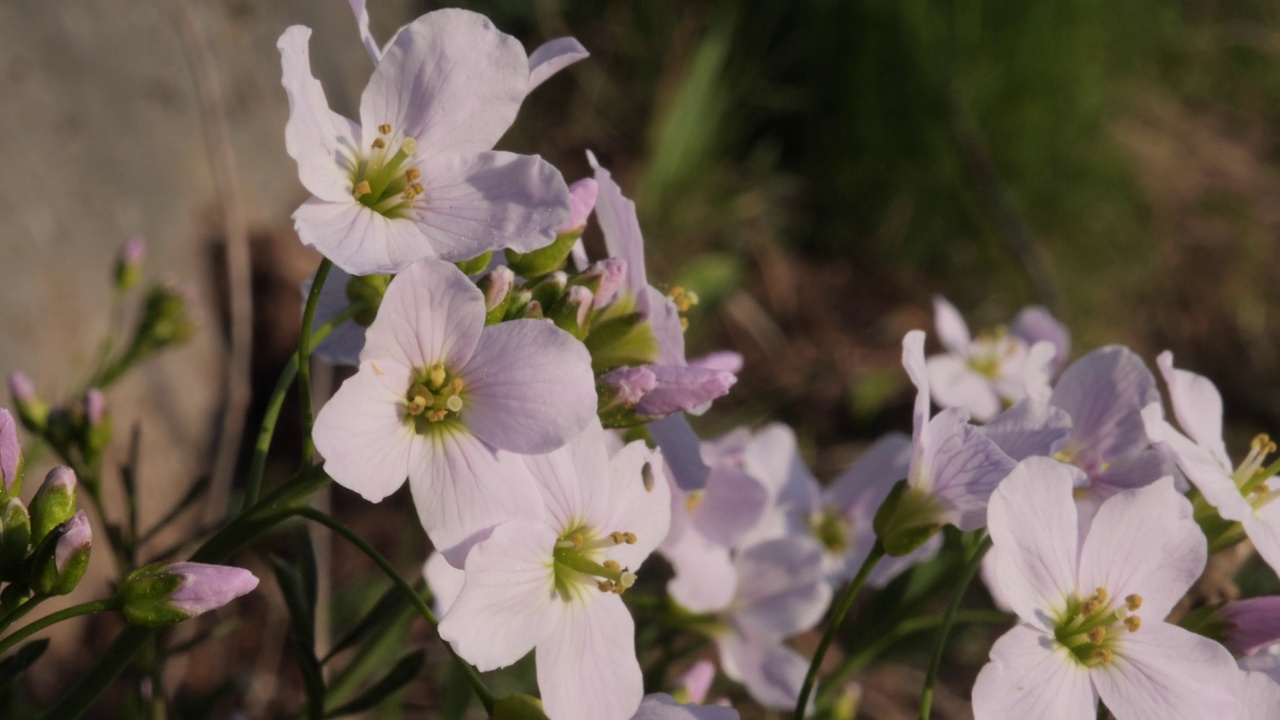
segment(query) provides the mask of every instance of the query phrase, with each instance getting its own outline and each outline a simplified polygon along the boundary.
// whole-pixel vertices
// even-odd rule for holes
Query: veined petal
[[[357,22],[357,27],[363,44],[372,61],[376,64],[381,60],[383,54],[380,46],[372,36],[369,29],[369,17],[366,5],[366,0],[349,0],[350,5]]]
[[[981,433],[995,442],[997,446],[1014,460],[1019,461],[1035,455],[1050,456],[1059,449],[1071,434],[1071,418],[1062,410],[1049,405],[1046,401],[1029,396],[1023,399],[979,429]]]
[[[428,442],[415,466],[410,468],[410,485],[420,521],[435,546],[453,566],[462,567],[472,545],[485,538],[490,530],[501,523],[517,519],[529,521],[543,518],[543,505],[532,477],[518,456],[496,452],[462,428],[419,437]]]
[[[457,653],[483,672],[509,665],[520,659],[552,632],[559,600],[555,593],[552,554],[557,535],[547,525],[514,521],[497,527],[485,541],[476,545],[467,557],[466,576],[462,589],[438,627],[441,638],[449,642]]]
[[[1273,502],[1259,510],[1252,512],[1242,520],[1242,524],[1247,535],[1260,556],[1276,571],[1280,573],[1280,504]]]
[[[379,214],[350,198],[344,201],[332,202],[318,198],[310,198],[293,213],[295,229],[304,245],[316,249],[349,274],[360,275],[400,272],[415,260],[434,255],[433,248],[414,223],[404,218],[392,219]]]
[[[736,559],[736,569],[740,579],[738,597],[732,612],[733,623],[742,633],[777,640],[793,636],[814,626],[821,618],[831,601],[831,589],[824,580],[822,563],[823,551],[814,541],[802,536],[791,536],[763,542],[740,551]]]
[[[626,264],[627,277],[624,287],[632,293],[637,295],[648,287],[644,254],[644,244],[634,202],[623,195],[621,189],[613,179],[610,172],[599,164],[594,154],[588,151],[587,156],[598,185],[598,194],[595,209],[596,217],[604,237],[607,256],[624,260]]]
[[[658,693],[645,696],[632,720],[739,720],[739,714],[733,708],[716,705],[704,706],[678,703],[669,695]]]
[[[363,360],[389,359],[419,371],[429,368],[433,363],[443,362],[449,371],[460,373],[472,357],[481,336],[485,315],[483,293],[453,265],[437,260],[423,260],[411,266],[392,280],[385,293],[376,319],[366,332],[366,343],[361,355]],[[400,391],[402,398],[410,387],[407,383]],[[464,376],[469,385],[472,378]]]
[[[1053,614],[1064,609],[1066,600],[1077,592],[1078,560],[1078,535],[1076,511],[1072,498],[1075,476],[1081,474],[1078,469],[1041,457],[1031,457],[1019,463],[992,495],[988,512],[988,530],[993,541],[990,557],[999,596],[1026,622],[1049,628],[1053,621]]]
[[[322,199],[333,202],[353,202],[351,172],[357,152],[355,146],[358,130],[351,121],[330,111],[322,86],[312,75],[309,58],[310,28],[296,25],[287,28],[276,43],[282,59],[282,82],[289,102],[290,112],[285,131],[286,151],[298,164],[300,180],[310,193]]]
[[[358,493],[371,502],[378,502],[400,487],[421,454],[420,441],[404,419],[404,390],[409,385],[410,369],[394,362],[363,363],[356,374],[348,379],[319,411],[313,429],[313,437],[316,447],[325,459],[325,471],[339,484]]]
[[[1239,698],[1241,676],[1229,652],[1216,642],[1164,622],[1143,623],[1138,631],[1120,636],[1112,662],[1097,666],[1091,673],[1097,691],[1106,705],[1117,717],[1157,720],[1204,720],[1208,718],[1242,718]]]
[[[557,603],[549,634],[538,644],[536,659],[538,685],[546,713],[557,720],[599,720],[603,718],[628,718],[639,706],[643,693],[643,682],[634,644],[635,626],[630,614],[620,597],[607,594],[594,594],[587,601]]]
[[[691,411],[727,393],[737,380],[734,374],[719,370],[684,365],[678,366],[658,365],[647,368],[655,377],[655,387],[643,395],[634,409],[642,417],[663,417],[677,411]]]
[[[750,696],[764,707],[775,710],[788,710],[793,708],[798,698],[808,666],[808,661],[777,639],[749,638],[736,634],[728,634],[715,640],[720,652],[722,667],[727,676],[744,684]]]
[[[964,412],[954,407],[941,412],[930,421],[926,429],[926,443],[922,460],[930,480],[929,490],[944,503],[949,512],[948,520],[964,531],[976,530],[986,524],[987,504],[995,488],[1013,469],[1016,463],[1001,451],[994,442],[980,433],[977,428],[967,423]]]
[[[939,340],[949,352],[962,358],[967,357],[970,350],[971,337],[967,324],[958,310],[941,295],[935,295],[933,299],[935,326]]]
[[[1157,365],[1166,383],[1174,413],[1181,427],[1194,442],[1206,450],[1221,467],[1230,468],[1231,464],[1225,449],[1222,430],[1223,402],[1220,395],[1213,383],[1207,377],[1188,371],[1174,368],[1172,352],[1166,350],[1157,357]]]
[[[698,490],[705,487],[710,470],[701,455],[700,441],[682,412],[674,414],[648,423],[647,427],[655,442],[661,450],[678,487],[686,491]]]
[[[678,310],[670,298],[652,286],[646,286],[637,291],[637,310],[648,320],[659,348],[658,363],[671,366],[681,366],[686,364],[685,351],[684,332]],[[701,414],[701,409],[695,414]]]
[[[675,573],[667,587],[670,597],[691,613],[711,613],[726,609],[736,594],[738,579],[728,547],[716,545],[697,533],[686,533],[677,540],[663,546],[662,554],[671,564]]]
[[[505,248],[526,252],[546,246],[554,240],[557,231],[568,219],[570,210],[569,191],[559,171],[538,156],[493,151],[470,154],[452,154],[435,157],[422,165],[425,202],[418,202],[411,213],[412,220],[432,245],[439,257],[452,261],[466,260],[487,251]]]
[[[585,429],[595,416],[597,401],[589,354],[584,345],[552,324],[537,320],[515,320],[486,328],[466,365],[459,370],[466,383],[465,407],[460,417],[476,435],[495,447],[525,454],[548,452],[562,446]]]
[[[634,543],[619,546],[607,551],[608,556],[634,571],[667,537],[671,519],[671,498],[670,487],[663,468],[661,454],[649,449],[643,441],[635,441],[622,448],[610,458],[607,476],[594,478],[595,482],[604,485],[607,492],[607,505],[594,509],[593,514],[600,518],[602,530],[633,532],[638,540]]]
[[[1065,364],[1069,357],[1071,344],[1069,330],[1053,316],[1046,308],[1039,306],[1029,306],[1018,313],[1011,324],[1010,329],[1013,334],[1022,339],[1030,346],[1043,342],[1051,343],[1054,349],[1054,355],[1050,362],[1051,373],[1056,374]]]
[[[926,360],[926,369],[933,400],[942,408],[957,407],[967,410],[975,420],[984,422],[996,416],[1000,411],[1002,403],[994,385],[989,379],[971,369],[963,359],[954,355],[935,355]]]
[[[742,471],[726,467],[715,467],[711,471],[704,493],[691,519],[698,533],[707,538],[711,542],[727,548],[736,545],[758,520],[765,509],[768,499],[767,492],[759,481]]]
[[[528,59],[522,46],[513,37],[497,30],[486,17],[466,10],[446,9],[425,14],[403,28],[389,44],[362,96],[360,112],[364,148],[375,139],[380,124],[390,124],[398,137],[411,137],[418,141],[418,159],[426,159],[445,154],[470,154],[489,150],[508,129],[528,91]]]
[[[423,566],[423,575],[431,592],[435,612],[440,617],[445,617],[460,593],[465,583],[466,571],[451,566],[441,553],[433,551]]]
[[[572,37],[562,37],[548,41],[540,46],[528,56],[529,74],[529,88],[530,92],[564,68],[588,57],[589,53],[578,40]]]
[[[1026,625],[1019,625],[1000,637],[991,649],[991,661],[979,673],[972,692],[975,720],[1091,720],[1095,717],[1098,695],[1091,682],[1089,672],[1071,656],[1069,652],[1043,633]]]
[[[918,388],[913,408],[913,443],[919,444],[930,416],[930,384],[924,354],[925,332],[913,329],[904,336],[902,362],[911,382]]]
[[[1099,464],[1144,446],[1147,442],[1138,413],[1150,403],[1161,401],[1154,378],[1141,359],[1125,347],[1114,345],[1095,350],[1082,357],[1064,371],[1051,397],[1051,404],[1064,410],[1070,415],[1073,425],[1072,443],[1080,447],[1080,457],[1075,461],[1088,471],[1090,462]]]
[[[1207,557],[1207,544],[1203,533],[1193,519],[1190,502],[1174,490],[1172,478],[1166,478],[1146,487],[1119,493],[1102,504],[1081,547],[1079,585],[1083,593],[1098,587],[1106,588],[1112,598],[1123,598],[1136,593],[1142,597],[1141,616],[1152,621],[1164,619],[1204,570]]]
[[[1172,452],[1178,466],[1190,481],[1223,518],[1239,522],[1252,514],[1253,509],[1241,494],[1232,477],[1232,470],[1221,465],[1208,450],[1196,444],[1173,428],[1163,417],[1163,413],[1159,404],[1154,403],[1143,409],[1142,416],[1147,433],[1152,443],[1162,443]]]

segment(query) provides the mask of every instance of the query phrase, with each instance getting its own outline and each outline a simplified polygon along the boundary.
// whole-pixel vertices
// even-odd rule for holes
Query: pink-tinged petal
[[[598,194],[598,187],[596,181],[592,178],[582,178],[569,185],[570,205],[570,214],[565,226],[560,229],[559,233],[573,232],[582,229],[586,224],[594,208]],[[579,267],[584,270],[586,269],[586,262]],[[604,303],[597,302],[596,307],[601,307]]]
[[[1251,655],[1264,648],[1280,642],[1280,596],[1264,596],[1228,602],[1221,608],[1219,616],[1230,625],[1223,643],[1233,654],[1246,656]]]
[[[701,443],[683,413],[676,413],[651,422],[646,426],[662,454],[679,488],[685,491],[697,490],[705,487],[710,469],[701,456]]]
[[[716,640],[725,674],[744,685],[752,699],[766,708],[776,710],[789,710],[795,706],[808,666],[806,659],[777,640],[758,638],[748,638],[735,634],[728,634]]]
[[[612,258],[619,258],[626,262],[627,278],[624,288],[637,295],[648,287],[644,254],[644,244],[634,202],[623,195],[621,189],[613,179],[610,172],[599,164],[593,154],[589,150],[587,154],[589,163],[593,169],[598,186],[598,196],[595,209],[596,217],[604,237],[607,255]]]
[[[1172,478],[1166,478],[1146,487],[1117,494],[1102,504],[1081,547],[1079,577],[1079,588],[1085,592],[1103,586],[1113,598],[1123,598],[1136,593],[1142,597],[1141,616],[1152,621],[1165,618],[1203,571],[1207,558],[1207,544],[1203,533],[1192,517],[1192,508],[1187,499],[1174,490]]]
[[[556,534],[544,524],[514,522],[498,526],[485,541],[476,545],[468,556],[463,587],[438,627],[440,637],[448,642],[459,655],[483,672],[509,665],[520,659],[551,633],[560,601],[555,590],[552,557]]]
[[[376,64],[382,59],[382,49],[372,35],[369,29],[369,17],[366,5],[366,0],[349,0],[352,11],[356,19],[358,30],[363,44],[372,61]]]
[[[1025,396],[1046,404],[1052,396],[1051,379],[1056,370],[1053,365],[1056,351],[1052,345],[1044,340],[1036,343],[1029,348],[1023,370],[1023,389]]]
[[[825,492],[826,502],[849,514],[856,511],[865,511],[869,521],[894,485],[907,476],[911,450],[911,439],[901,433],[891,432],[879,438],[864,450],[857,460],[853,463],[834,480]]]
[[[1241,699],[1244,715],[1244,720],[1272,720],[1275,716],[1276,711],[1280,706],[1280,684],[1262,672],[1246,672],[1243,682],[1243,694]]]
[[[705,490],[691,518],[696,531],[713,543],[727,548],[735,546],[759,519],[768,502],[768,493],[760,482],[742,471],[726,467],[715,467],[711,471]]]
[[[783,423],[773,423],[756,432],[746,449],[743,460],[743,469],[762,483],[769,493],[770,503],[784,510],[810,511],[817,508],[819,493],[817,480],[809,470],[800,454],[794,430]]]
[[[432,552],[428,559],[424,564],[423,575],[432,596],[434,610],[439,617],[445,617],[465,585],[466,571],[455,568],[438,552]]]
[[[1280,504],[1273,502],[1243,518],[1242,523],[1244,530],[1260,556],[1276,571],[1280,573]],[[1275,490],[1273,482],[1271,488]]]
[[[657,362],[662,365],[678,366],[686,364],[684,336],[684,330],[678,310],[672,300],[666,295],[652,286],[648,286],[637,292],[637,310],[648,320],[659,349]]]
[[[928,358],[926,365],[932,399],[942,408],[955,407],[967,410],[975,420],[984,422],[996,416],[1002,408],[1002,402],[992,382],[984,376],[971,369],[962,358],[952,355],[939,355]]]
[[[925,332],[913,329],[904,336],[902,362],[911,382],[918,388],[913,408],[913,441],[918,442],[930,418],[930,384],[924,354]]]
[[[1232,479],[1232,470],[1220,464],[1209,451],[1193,442],[1173,428],[1163,417],[1163,412],[1158,402],[1145,407],[1142,413],[1145,429],[1152,443],[1163,443],[1173,455],[1178,466],[1211,505],[1226,519],[1239,522],[1252,515],[1252,507],[1243,497]]]
[[[1035,455],[1051,456],[1065,443],[1071,432],[1071,418],[1063,411],[1033,397],[1026,397],[979,429],[981,433],[990,439],[1014,460],[1019,461]]]
[[[957,309],[943,297],[937,294],[933,299],[936,332],[939,340],[948,351],[963,358],[967,356],[970,350],[971,338],[967,324]]]
[[[670,695],[658,693],[645,696],[632,720],[739,720],[739,713],[732,708],[716,705],[704,706],[677,703]],[[708,663],[705,667],[711,667],[714,674],[714,667]]]
[[[588,57],[589,53],[578,40],[572,37],[562,37],[548,41],[537,48],[528,56],[529,74],[528,88],[530,92],[564,68]]]
[[[406,219],[390,219],[353,200],[334,202],[311,197],[293,213],[295,230],[303,244],[320,252],[337,266],[352,275],[364,275],[401,272],[414,261],[436,254],[430,243],[413,222]]]
[[[740,353],[733,351],[717,351],[688,361],[688,366],[719,370],[736,375],[740,373],[743,367],[744,359]]]
[[[282,63],[282,82],[289,102],[290,112],[285,131],[286,151],[298,164],[300,182],[315,196],[327,201],[353,203],[351,173],[357,152],[355,145],[358,130],[352,122],[331,111],[320,83],[312,76],[309,55],[310,28],[295,25],[290,27],[282,34],[277,43]]]
[[[948,521],[967,532],[985,526],[988,501],[996,487],[1014,468],[1016,463],[1001,451],[995,443],[966,422],[963,411],[952,408],[943,411],[932,419],[926,429],[927,446],[922,460],[929,478],[928,487],[936,498],[942,501],[948,512]]]
[[[1091,675],[1100,698],[1118,718],[1135,718],[1141,720],[1204,720],[1208,718],[1242,718],[1238,695],[1241,689],[1239,672],[1229,652],[1218,643],[1167,623],[1152,622],[1143,624],[1137,632],[1124,634],[1119,637],[1112,662],[1094,668]]]
[[[359,366],[359,352],[363,349],[366,328],[350,319],[338,325],[313,351],[312,355],[334,365]],[[351,304],[345,289],[353,276],[334,266],[330,271],[320,295],[317,305],[313,331],[348,308]],[[300,287],[304,299],[309,293],[314,275]]]
[[[608,556],[634,571],[667,538],[671,519],[671,491],[663,467],[660,453],[649,449],[643,441],[635,441],[622,448],[610,458],[607,475],[594,477],[595,482],[607,488],[607,506],[594,510],[593,515],[601,518],[603,530],[635,533],[638,542],[616,547],[606,551]]]
[[[664,545],[661,553],[673,565],[674,575],[667,587],[669,596],[682,607],[693,613],[710,613],[726,610],[736,594],[738,577],[728,548],[714,544],[696,533],[686,533],[677,540]]]
[[[21,450],[18,439],[14,418],[7,409],[0,409],[0,479],[3,483],[6,491],[11,490],[17,475],[17,470],[21,456]]]
[[[422,453],[422,442],[404,419],[404,393],[410,381],[410,369],[394,362],[365,362],[355,375],[348,379],[319,411],[313,430],[315,446],[325,458],[325,471],[339,484],[358,493],[371,502],[378,502],[400,487]]]
[[[1046,458],[1032,457],[1019,463],[992,495],[988,515],[988,530],[993,541],[991,554],[998,595],[1026,622],[1050,628],[1054,612],[1063,611],[1065,600],[1077,592],[1078,549],[1077,518],[1072,492],[1080,470]]]
[[[589,353],[581,342],[548,322],[537,320],[515,320],[486,328],[469,361],[458,371],[465,381],[464,404],[460,417],[475,434],[495,447],[527,454],[548,452],[562,446],[585,429],[595,417],[597,401]]]
[[[607,455],[602,443],[592,452],[590,438],[603,439],[603,432],[596,432],[599,424],[595,423],[563,447],[545,454],[522,456],[522,460],[533,476],[544,503],[550,525],[563,533],[583,522],[591,508],[596,505],[597,483],[607,470]],[[581,458],[591,453],[599,456],[594,462],[584,463]]]
[[[1069,330],[1053,316],[1047,309],[1040,306],[1030,306],[1020,311],[1011,324],[1010,328],[1012,333],[1026,342],[1029,347],[1042,342],[1050,343],[1054,351],[1050,361],[1051,374],[1056,374],[1065,364],[1069,357],[1071,344]]]
[[[733,623],[740,632],[757,637],[778,640],[793,636],[814,626],[822,617],[831,602],[831,589],[824,580],[822,562],[824,550],[813,541],[803,536],[791,536],[761,543],[740,551],[736,559],[737,576],[746,580],[740,584],[737,600],[732,611]]]
[[[1174,414],[1182,428],[1195,443],[1206,449],[1220,466],[1228,469],[1231,465],[1224,446],[1222,428],[1223,406],[1221,397],[1215,386],[1208,378],[1192,372],[1174,368],[1172,352],[1166,350],[1157,357],[1157,365],[1165,380]]]
[[[1138,413],[1149,404],[1160,400],[1154,378],[1141,359],[1123,346],[1108,346],[1088,353],[1065,370],[1052,394],[1051,403],[1067,412],[1072,419],[1073,427],[1072,443],[1080,447],[1075,462],[1090,472],[1090,464],[1101,465],[1113,458],[1145,446],[1147,442]]]
[[[447,154],[470,154],[490,150],[511,125],[528,90],[528,58],[518,40],[497,30],[486,17],[466,10],[446,9],[425,14],[406,26],[389,43],[362,96],[360,111],[364,148],[372,142],[381,124],[391,124],[394,138],[411,137],[418,141],[419,160]]]
[[[678,686],[684,690],[691,703],[704,703],[717,674],[716,666],[712,661],[703,658],[696,661],[678,680]]]
[[[425,200],[417,203],[411,213],[412,222],[429,241],[437,256],[450,261],[462,261],[491,250],[506,248],[526,252],[549,245],[570,214],[569,192],[559,171],[538,156],[493,151],[439,156],[420,166]]]
[[[453,265],[437,260],[422,260],[397,275],[388,286],[375,321],[366,331],[366,342],[360,358],[365,361],[391,360],[422,372],[436,362],[443,362],[450,372],[460,372],[471,359],[480,340],[484,321],[484,301],[482,292]],[[409,385],[399,389],[402,397],[407,393]]]
[[[1073,658],[1067,650],[1038,630],[1023,625],[1014,628],[998,639],[991,649],[991,661],[979,673],[972,692],[975,720],[1094,720],[1098,696],[1091,682],[1089,672]]]
[[[738,378],[731,373],[719,370],[689,366],[656,365],[648,368],[653,375],[654,387],[643,395],[635,407],[636,413],[643,418],[661,418],[678,411],[692,411],[703,405],[728,393]]]
[[[410,467],[410,486],[419,518],[434,545],[454,567],[463,567],[467,552],[475,543],[484,539],[493,527],[511,520],[531,521],[542,518],[543,504],[533,478],[519,456],[497,452],[463,429],[421,436],[426,442],[415,465]]]
[[[634,646],[634,623],[628,610],[619,596],[597,594],[580,601],[557,603],[550,631],[538,646],[536,656],[538,686],[547,715],[558,720],[599,720],[605,718],[628,718],[636,711],[643,695],[642,677]]]

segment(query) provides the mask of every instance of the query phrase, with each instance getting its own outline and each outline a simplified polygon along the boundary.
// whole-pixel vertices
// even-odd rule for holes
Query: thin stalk
[[[0,641],[0,654],[6,652],[18,643],[38,632],[64,620],[98,612],[119,610],[124,603],[118,595],[113,597],[84,603],[66,608],[35,621],[21,628]]]
[[[819,669],[825,654],[850,608],[857,594],[874,568],[885,555],[885,550],[883,545],[878,539],[855,577],[847,589],[821,638],[807,672],[793,715],[793,720],[803,720],[810,695],[816,682]]]
[[[0,632],[6,630],[14,623],[32,610],[41,603],[50,597],[46,595],[35,595],[25,603],[12,610],[0,619]]]
[[[930,716],[934,686],[948,635],[955,620],[961,600],[977,572],[982,558],[992,545],[992,540],[984,531],[982,540],[973,551],[953,592],[938,633],[935,637],[932,653],[922,692],[919,713],[919,720],[928,720]]]
[[[315,450],[311,434],[314,417],[310,388],[310,361],[312,327],[321,292],[332,265],[331,261],[325,257],[320,264],[313,279],[304,312],[297,356],[297,374],[299,397],[303,427],[304,460],[309,466],[313,462]]]
[[[267,459],[280,413],[286,396],[298,372],[299,364],[298,356],[294,355],[287,366],[283,369],[267,405],[256,442],[242,508],[249,508],[258,501]],[[356,315],[362,306],[353,305],[347,308],[311,332],[309,348],[313,350],[321,342],[338,326]]]
[[[351,530],[330,516],[316,509],[304,506],[294,509],[293,514],[321,524],[345,539],[371,559],[406,596],[426,621],[434,628],[438,626],[438,620],[426,602],[380,553]],[[468,663],[456,654],[448,643],[444,643],[446,649],[463,670],[487,713],[492,714],[495,698],[475,669]]]

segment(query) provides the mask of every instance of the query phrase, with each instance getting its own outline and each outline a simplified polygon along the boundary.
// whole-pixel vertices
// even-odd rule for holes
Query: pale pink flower
[[[358,373],[346,381],[319,413],[313,430],[316,447],[325,457],[325,470],[338,482],[375,503],[396,490],[408,476],[420,519],[429,536],[450,562],[459,567],[467,547],[491,526],[538,505],[536,488],[519,458],[510,453],[544,453],[562,446],[594,419],[596,399],[589,355],[580,342],[547,322],[523,319],[485,327],[484,294],[453,265],[435,260],[422,260],[396,276],[387,289],[378,316],[369,328]]]
[[[733,708],[716,705],[706,706],[679,703],[669,695],[659,693],[645,696],[631,720],[738,720],[739,714]]]
[[[490,150],[513,121],[530,87],[530,62],[519,42],[496,29],[487,18],[467,10],[447,9],[426,14],[401,29],[385,48],[362,96],[358,123],[334,113],[310,70],[308,27],[292,26],[279,38],[284,84],[291,111],[285,132],[287,152],[298,162],[300,180],[313,195],[294,214],[295,228],[304,244],[315,248],[347,272],[357,275],[398,272],[424,256],[460,261],[506,246],[524,253],[549,244],[569,214],[569,193],[558,171],[540,158]]]
[[[1104,502],[1082,531],[1072,493],[1081,471],[1046,458],[1033,457],[1021,462],[992,496],[988,518],[997,586],[1021,623],[997,640],[972,692],[976,720],[1029,718],[1083,720],[1094,718],[1099,697],[1119,719],[1152,718],[1175,720],[1239,717],[1237,670],[1229,652],[1219,644],[1163,621],[1204,569],[1207,555],[1205,538],[1192,518],[1191,506],[1167,478],[1142,488],[1118,493]]]

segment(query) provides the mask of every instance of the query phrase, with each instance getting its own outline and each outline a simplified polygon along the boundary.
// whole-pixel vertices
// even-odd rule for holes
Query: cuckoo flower
[[[483,293],[453,266],[437,260],[423,260],[396,276],[387,288],[378,316],[369,328],[358,371],[319,412],[313,433],[316,446],[326,458],[325,469],[338,482],[375,503],[396,490],[408,476],[420,519],[429,536],[450,562],[460,567],[467,546],[498,522],[538,506],[537,491],[522,462],[510,453],[539,453],[555,450],[581,431],[594,417],[596,399],[586,348],[566,333],[543,321],[519,320],[486,327]]]
[[[466,559],[464,585],[439,626],[440,635],[463,657],[483,672],[511,664],[535,647],[539,690],[548,715],[559,720],[594,720],[631,717],[643,697],[641,673],[634,646],[635,625],[620,595],[636,581],[636,569],[667,535],[670,516],[669,495],[659,455],[637,441],[608,456],[604,431],[596,422],[564,448],[549,454],[524,458],[540,492],[545,512],[540,520],[518,520],[496,526],[489,537],[474,546]]]
[[[1276,445],[1265,435],[1255,436],[1249,453],[1239,465],[1233,468],[1225,449],[1222,432],[1222,400],[1213,383],[1202,375],[1174,368],[1172,354],[1168,350],[1159,356],[1157,363],[1165,379],[1174,413],[1185,434],[1178,432],[1163,419],[1158,404],[1143,411],[1147,431],[1153,441],[1165,443],[1172,451],[1178,465],[1207,501],[1216,508],[1221,517],[1240,524],[1264,560],[1280,573],[1280,504],[1272,502],[1280,495],[1279,463],[1266,464],[1267,455],[1276,452]]]
[[[940,295],[934,299],[935,321],[939,339],[948,353],[929,357],[927,365],[933,399],[939,406],[965,408],[977,420],[986,422],[998,414],[1004,402],[1015,402],[1024,396],[1022,378],[1029,360],[1042,362],[1055,373],[1064,363],[1070,348],[1069,332],[1041,306],[1024,308],[1015,319],[1011,328],[998,328],[995,332],[972,338],[967,325],[958,310]],[[1038,341],[1049,341],[1055,350],[1049,358],[1032,358],[1027,350]]]
[[[738,720],[739,714],[732,708],[715,705],[709,706],[679,703],[669,695],[659,693],[645,696],[631,720]]]
[[[1167,478],[1139,489],[1118,493],[1107,499],[1082,531],[1072,493],[1081,473],[1079,469],[1036,456],[1021,462],[991,497],[989,516],[997,583],[1021,623],[997,640],[972,692],[976,720],[1038,718],[1093,719],[1099,697],[1120,720],[1135,718],[1193,719],[1240,717],[1237,668],[1229,652],[1219,644],[1163,621],[1199,576],[1206,562],[1206,542],[1192,516],[1191,506]]]
[[[4,484],[0,493],[0,497],[6,496],[11,493],[18,478],[21,465],[22,456],[17,434],[16,423],[13,417],[7,409],[0,408],[0,483]]]
[[[290,114],[285,133],[286,149],[298,164],[300,181],[313,195],[294,214],[295,227],[303,243],[319,250],[341,268],[355,275],[398,272],[424,256],[460,261],[506,246],[525,253],[550,243],[569,213],[569,194],[560,173],[540,158],[490,150],[511,124],[530,86],[529,60],[518,41],[494,28],[488,19],[469,11],[450,9],[428,13],[402,28],[386,47],[361,97],[359,123],[330,111],[322,88],[310,72],[309,28],[290,26],[278,41]]]

